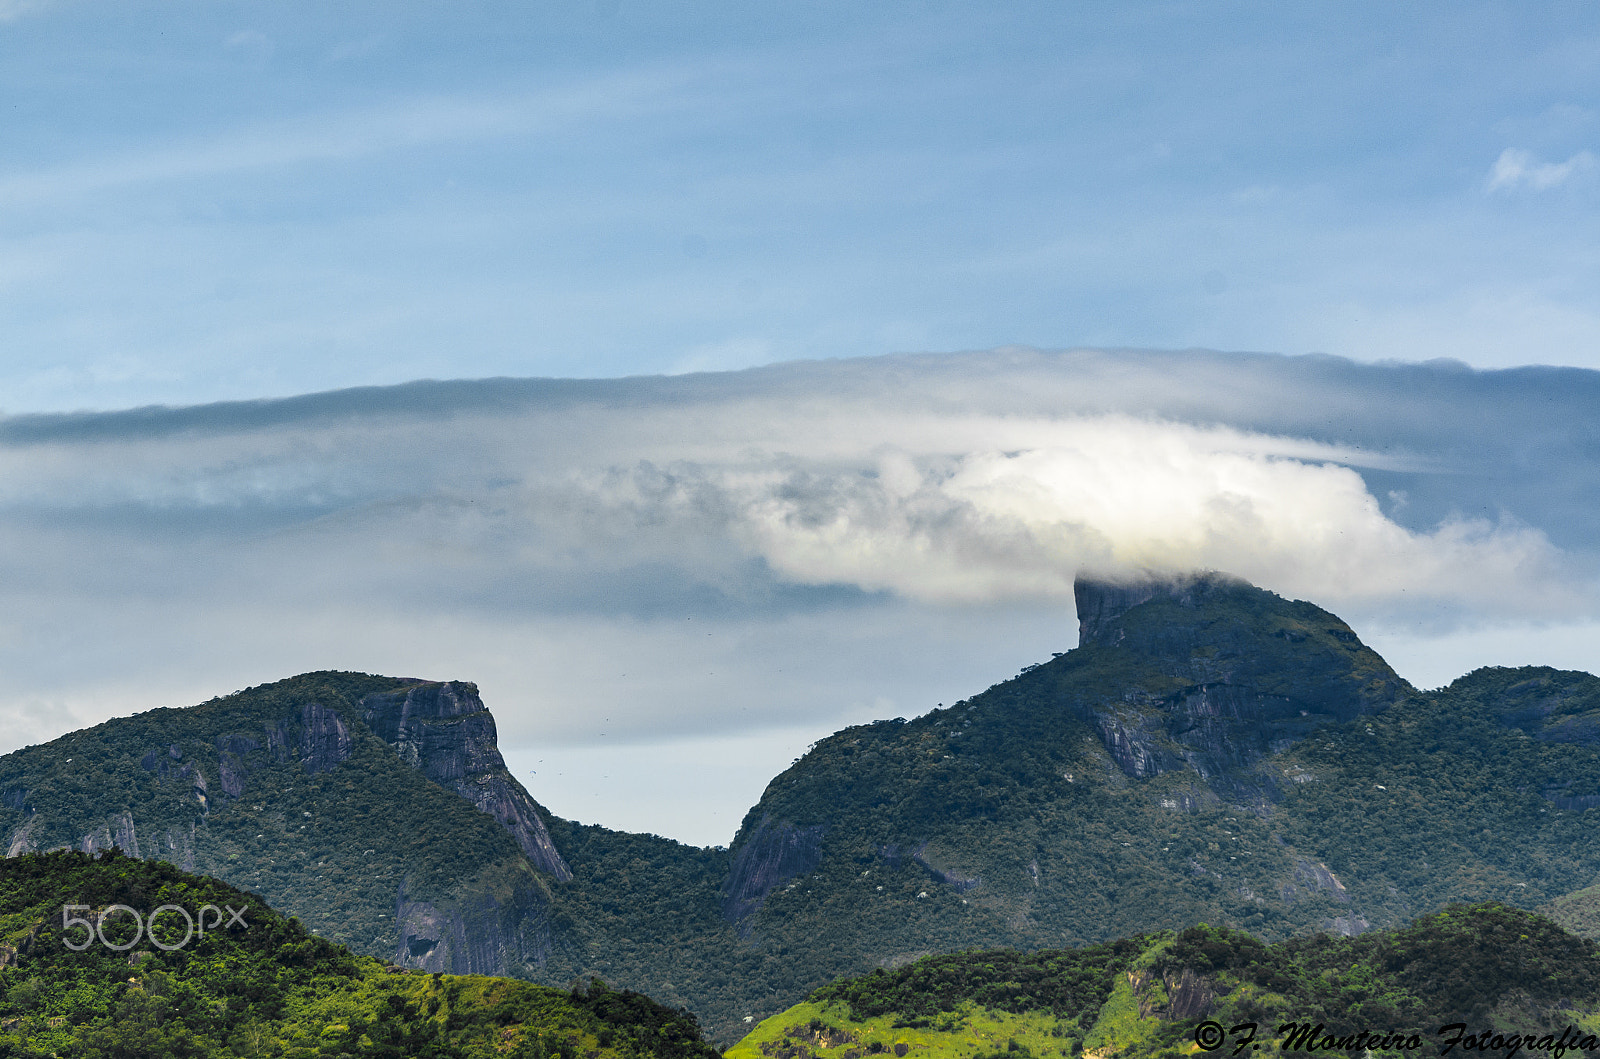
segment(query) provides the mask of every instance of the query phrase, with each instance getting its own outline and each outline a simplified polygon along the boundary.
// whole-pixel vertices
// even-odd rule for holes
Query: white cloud
[[[1285,435],[1114,414],[1012,415],[927,408],[950,400],[936,384],[933,394],[875,397],[818,391],[507,414],[456,414],[440,422],[381,418],[211,436],[11,449],[0,454],[0,504],[69,517],[119,518],[129,510],[187,523],[252,517],[270,535],[235,544],[235,561],[314,566],[355,594],[389,583],[394,566],[465,601],[519,576],[536,585],[650,565],[733,597],[751,590],[748,562],[759,562],[781,583],[885,592],[917,603],[960,606],[1068,600],[1078,571],[1221,568],[1274,589],[1336,605],[1510,609],[1548,617],[1576,613],[1594,604],[1593,594],[1540,529],[1511,520],[1455,517],[1419,530],[1394,522],[1350,465],[1418,469],[1429,461],[1352,449]],[[527,606],[550,606],[533,591]]]
[[[1528,151],[1508,147],[1501,154],[1491,169],[1487,184],[1488,192],[1523,190],[1544,191],[1561,186],[1578,177],[1587,175],[1595,170],[1597,163],[1595,155],[1586,150],[1578,152],[1563,163],[1541,162]]]
[[[1410,531],[1387,518],[1357,472],[1330,460],[1349,455],[1298,439],[1118,416],[1088,416],[1032,421],[1002,417],[956,420],[842,413],[784,424],[781,409],[768,412],[767,454],[714,462],[702,459],[596,472],[576,486],[589,513],[585,533],[637,532],[645,511],[674,542],[714,531],[788,580],[805,584],[841,584],[938,605],[980,605],[1028,600],[1068,601],[1078,571],[1223,569],[1286,593],[1339,603],[1515,607],[1533,613],[1568,613],[1592,604],[1592,596],[1574,588],[1562,556],[1538,530],[1517,524],[1455,519],[1427,532]],[[529,509],[549,508],[547,492],[531,485]]]

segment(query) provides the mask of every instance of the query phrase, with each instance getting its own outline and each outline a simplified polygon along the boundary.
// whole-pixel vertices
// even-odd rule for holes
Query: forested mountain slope
[[[823,740],[769,785],[728,850],[702,849],[552,818],[507,774],[494,746],[493,722],[472,686],[336,673],[309,674],[180,710],[151,710],[0,758],[0,838],[12,850],[120,846],[247,886],[331,939],[416,969],[515,975],[557,984],[593,974],[698,1012],[712,1037],[724,1041],[837,976],[974,946],[1065,947],[1207,922],[1275,940],[1319,930],[1348,934],[1400,924],[1452,902],[1495,900],[1527,909],[1562,899],[1575,916],[1588,904],[1574,894],[1600,879],[1600,679],[1551,669],[1480,670],[1435,693],[1410,688],[1335,615],[1216,574],[1122,584],[1079,582],[1080,645],[962,702],[915,718],[853,727]]]
[[[115,720],[0,758],[0,833],[11,854],[65,847],[91,852],[115,845],[136,856],[158,858],[250,888],[332,940],[423,969],[502,974],[548,962],[559,932],[550,910],[550,886],[567,873],[540,822],[504,824],[431,776],[458,773],[470,787],[513,791],[502,813],[539,819],[536,807],[506,771],[492,744],[493,727],[470,685],[406,681],[357,674],[315,673],[252,689],[186,709],[159,709]],[[406,736],[392,747],[366,721],[383,724],[396,700],[412,702]],[[486,738],[493,754],[472,756]],[[474,721],[490,727],[474,736]],[[440,732],[457,740],[441,746]]]
[[[1406,686],[1342,621],[1324,611],[1215,575],[1133,587],[1079,583],[1083,645],[970,699],[914,719],[851,728],[826,739],[771,784],[740,830],[723,906],[752,944],[811,966],[815,982],[832,966],[868,967],[976,945],[1063,946],[1201,922],[1238,926],[1271,939],[1320,930],[1348,933],[1397,924],[1453,901],[1491,899],[1529,908],[1589,884],[1600,875],[1600,824],[1589,810],[1600,765],[1594,734],[1597,679],[1544,669],[1479,671],[1429,695]]]

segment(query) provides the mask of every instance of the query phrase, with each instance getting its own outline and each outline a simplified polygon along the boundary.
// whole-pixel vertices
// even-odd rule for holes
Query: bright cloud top
[[[1293,595],[1341,603],[1431,599],[1476,607],[1510,597],[1527,599],[1530,610],[1568,612],[1584,604],[1567,590],[1560,555],[1541,532],[1520,525],[1456,519],[1424,534],[1407,530],[1386,517],[1355,470],[1271,451],[1306,447],[1292,440],[1116,417],[1053,423],[1051,445],[1012,451],[983,449],[954,453],[883,452],[870,469],[829,473],[805,466],[768,466],[689,477],[683,488],[690,494],[712,481],[739,514],[731,534],[785,577],[809,583],[839,582],[928,602],[964,604],[1026,598],[1067,599],[1079,570],[1115,575],[1139,570],[1223,569]]]

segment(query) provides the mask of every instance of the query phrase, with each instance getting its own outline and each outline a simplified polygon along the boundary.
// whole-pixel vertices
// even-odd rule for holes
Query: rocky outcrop
[[[757,910],[772,889],[814,869],[821,860],[821,846],[824,829],[822,825],[799,827],[786,822],[775,824],[766,815],[738,848],[722,891],[722,912],[727,921],[737,923]]]
[[[1210,980],[1187,966],[1158,975],[1145,971],[1128,973],[1128,979],[1137,1002],[1140,1017],[1179,1020],[1201,1018],[1210,1013],[1216,997],[1216,985]]]
[[[36,922],[23,933],[12,936],[12,943],[0,944],[0,970],[18,966],[19,957],[27,957],[34,948],[40,933],[45,927],[44,922]]]
[[[219,785],[225,794],[234,799],[242,796],[250,771],[247,761],[248,754],[260,748],[261,744],[253,738],[237,734],[226,736],[219,736],[215,741],[218,757]]]
[[[1532,675],[1497,690],[1491,698],[1501,724],[1518,729],[1542,742],[1553,743],[1571,743],[1589,746],[1600,746],[1600,680],[1589,674],[1543,667],[1535,667],[1524,671]],[[1470,684],[1485,678],[1491,683],[1498,683],[1494,674],[1507,672],[1489,668],[1464,677],[1461,683]]]
[[[311,702],[302,707],[302,766],[309,773],[317,773],[331,770],[351,755],[350,734],[338,712],[317,702]]]
[[[544,967],[552,949],[552,932],[547,901],[531,879],[509,887],[509,895],[497,887],[470,894],[460,903],[442,905],[410,898],[404,882],[398,889],[394,910],[399,940],[391,961],[400,966],[427,971],[498,976],[527,974],[530,969]]]
[[[265,729],[266,747],[274,762],[282,764],[298,756],[307,773],[317,773],[331,770],[350,756],[352,749],[350,733],[338,711],[315,701],[304,703],[296,715],[283,719]],[[232,744],[235,756],[241,756],[239,748],[254,741],[245,737],[243,741]]]
[[[133,857],[141,856],[133,819],[129,812],[113,813],[105,823],[82,837],[77,847],[82,853],[92,854],[114,846]]]
[[[1364,933],[1372,929],[1372,925],[1364,916],[1348,916],[1334,917],[1324,923],[1324,928],[1329,932],[1351,937]]]
[[[203,814],[211,810],[213,797],[242,798],[253,771],[249,755],[262,749],[273,764],[284,764],[297,760],[308,774],[330,771],[351,756],[353,751],[352,734],[337,710],[310,700],[289,715],[263,725],[260,738],[237,732],[219,735],[212,740],[216,753],[217,793],[213,793],[204,769],[196,761],[185,761],[182,747],[175,744],[149,751],[140,759],[141,768],[157,774],[162,781],[187,783]]]
[[[571,880],[571,871],[552,843],[537,803],[507,770],[497,746],[497,730],[492,716],[480,699],[475,685],[463,682],[420,682],[396,691],[369,695],[361,701],[364,722],[408,763],[437,784],[456,793],[496,819],[512,835],[532,863],[561,881]]]
[[[1125,774],[1138,779],[1149,778],[1172,768],[1176,757],[1167,750],[1164,728],[1158,715],[1113,709],[1092,711],[1090,717],[1098,728],[1107,751]]]
[[[1325,864],[1318,862],[1314,863],[1304,858],[1297,858],[1293,872],[1294,882],[1310,890],[1325,892],[1341,903],[1348,903],[1350,899],[1345,887]]]
[[[33,838],[32,834],[38,823],[38,816],[29,816],[25,821],[15,829],[9,839],[6,856],[9,858],[37,851],[37,843]]]
[[[208,782],[203,771],[194,762],[182,763],[182,752],[180,746],[172,745],[164,750],[152,750],[145,754],[140,763],[145,770],[155,772],[161,780],[187,784],[202,813],[208,813],[211,807]]]
[[[1212,983],[1185,966],[1176,976],[1168,975],[1165,982],[1169,999],[1167,1009],[1170,1018],[1176,1020],[1201,1018],[1210,1012],[1215,996],[1215,990]]]
[[[1118,646],[1127,635],[1118,620],[1132,608],[1155,599],[1170,599],[1193,607],[1197,586],[1204,590],[1207,575],[1160,576],[1148,574],[1123,580],[1103,579],[1080,576],[1075,580],[1074,592],[1079,624],[1079,645]],[[1212,574],[1210,579],[1220,579],[1222,575]]]
[[[158,842],[163,848],[162,858],[177,864],[187,871],[193,871],[195,867],[195,824],[191,821],[187,828],[167,828],[164,835],[158,837]]]

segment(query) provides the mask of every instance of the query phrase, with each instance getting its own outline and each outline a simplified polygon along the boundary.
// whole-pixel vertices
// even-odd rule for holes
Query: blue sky
[[[0,669],[16,692],[0,708],[1,752],[107,718],[324,667],[479,680],[519,777],[560,814],[710,844],[724,842],[770,776],[837,726],[953,702],[1075,643],[1070,580],[1079,569],[1216,566],[1338,611],[1418,685],[1438,685],[1481,663],[1600,668],[1600,11],[1593,4],[1181,3],[124,3],[0,0]]]
[[[1588,4],[689,4],[123,3],[9,0],[0,14],[0,330],[0,409],[19,412],[273,396],[426,377],[601,376],[739,367],[791,359],[1031,345],[1233,349],[1420,360],[1449,355],[1479,366],[1600,361],[1596,207],[1600,18]]]

